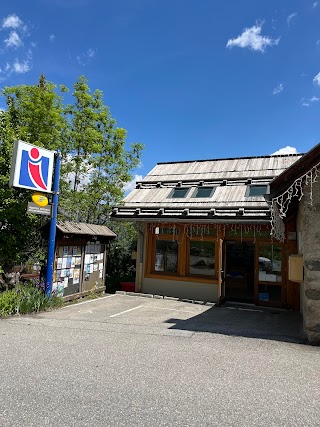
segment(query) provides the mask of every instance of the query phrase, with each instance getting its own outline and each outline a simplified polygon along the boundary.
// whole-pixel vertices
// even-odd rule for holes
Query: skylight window
[[[186,188],[176,187],[172,192],[170,196],[172,198],[185,198],[189,190],[189,189],[187,186]]]
[[[198,198],[208,198],[212,196],[215,190],[215,187],[197,187],[193,195],[193,197]]]
[[[266,185],[252,185],[247,188],[246,198],[247,197],[261,197],[267,194],[268,186]]]

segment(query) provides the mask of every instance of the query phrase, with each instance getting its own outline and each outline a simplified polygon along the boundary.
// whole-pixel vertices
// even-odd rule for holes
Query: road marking
[[[105,297],[100,297],[95,299],[91,299],[86,301],[81,302],[68,305],[61,308],[62,309],[64,309],[72,307],[78,307],[80,305],[90,303],[104,299],[114,297],[118,295],[114,294],[113,295],[103,296]]]
[[[150,309],[157,309],[161,310],[176,311],[186,313],[197,314],[202,313],[204,312],[197,311],[193,311],[180,309],[166,308],[160,307],[156,307],[150,306]]]
[[[142,305],[135,307],[121,312],[114,314],[108,317],[112,318],[132,311],[140,308],[144,306]]]

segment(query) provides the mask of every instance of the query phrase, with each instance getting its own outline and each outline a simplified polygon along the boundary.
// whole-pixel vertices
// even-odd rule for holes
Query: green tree
[[[102,92],[97,90],[91,94],[85,77],[81,77],[76,81],[73,94],[74,103],[65,105],[63,98],[68,91],[65,86],[60,86],[60,92],[56,85],[46,81],[42,74],[38,84],[32,86],[22,85],[4,88],[1,93],[6,99],[8,109],[0,114],[0,264],[22,262],[39,248],[39,235],[37,228],[42,218],[27,214],[26,209],[31,194],[28,190],[9,188],[10,168],[14,141],[18,139],[52,150],[60,150],[62,154],[62,172],[60,184],[60,218],[72,220],[104,224],[107,220],[109,211],[115,203],[119,203],[123,196],[123,187],[131,178],[130,172],[140,163],[141,144],[132,144],[130,148],[126,148],[126,129],[116,127],[116,121],[112,118],[108,107],[104,106]]]
[[[130,149],[126,149],[126,129],[116,127],[116,121],[111,115],[108,107],[104,105],[102,92],[98,90],[91,93],[86,80],[82,75],[75,84],[73,94],[74,102],[66,107],[64,111],[69,126],[66,145],[62,148],[65,160],[63,170],[64,183],[61,194],[61,210],[67,218],[79,221],[104,224],[112,206],[121,201],[123,197],[123,187],[131,178],[130,172],[139,164],[142,144],[131,144]]]
[[[6,87],[2,90],[2,94],[6,99],[8,110],[0,113],[0,265],[7,266],[25,261],[41,247],[41,239],[37,228],[40,224],[41,218],[26,213],[28,203],[31,199],[31,191],[9,187],[10,170],[14,141],[18,139],[46,148],[55,149],[62,143],[66,121],[62,114],[61,99],[55,92],[55,85],[45,82],[44,76],[41,76],[39,85],[29,86],[24,85],[13,87]]]

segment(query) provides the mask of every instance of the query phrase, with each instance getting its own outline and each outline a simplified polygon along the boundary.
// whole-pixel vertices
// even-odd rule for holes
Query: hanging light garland
[[[199,238],[203,239],[210,236],[214,237],[213,231],[214,229],[216,240],[219,236],[224,239],[229,231],[234,236],[240,236],[241,242],[245,238],[252,237],[255,244],[257,236],[262,236],[262,227],[261,223],[255,224],[251,224],[233,223],[228,225],[219,223],[207,224],[185,224],[179,225],[175,223],[170,223],[159,222],[157,223],[148,223],[149,231],[153,234],[155,234],[157,239],[159,239],[161,234],[165,234],[171,236],[172,240],[177,242],[178,244],[182,244],[185,239]],[[181,231],[180,239],[178,237]]]
[[[293,198],[297,197],[300,202],[306,192],[304,188],[305,186],[309,186],[309,204],[313,207],[313,186],[320,174],[320,162],[303,175],[298,178],[292,183],[288,189],[278,196],[274,198],[268,203],[270,208],[271,216],[271,235],[283,243],[285,239],[285,227],[283,219],[286,217],[290,204]]]

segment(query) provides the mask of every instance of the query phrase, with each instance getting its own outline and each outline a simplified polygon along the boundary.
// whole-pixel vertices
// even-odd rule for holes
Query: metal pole
[[[52,287],[53,267],[55,248],[56,227],[57,217],[58,204],[59,188],[60,170],[61,162],[61,153],[56,153],[55,165],[54,174],[53,191],[52,206],[52,214],[50,224],[48,248],[47,268],[46,275],[46,296],[51,297]]]

